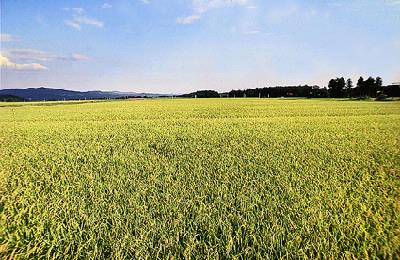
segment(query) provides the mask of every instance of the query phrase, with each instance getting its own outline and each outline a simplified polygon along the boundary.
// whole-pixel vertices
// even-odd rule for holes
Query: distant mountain
[[[100,99],[114,98],[135,97],[152,97],[169,96],[173,96],[168,94],[139,93],[133,92],[106,91],[88,91],[84,92],[71,90],[59,89],[45,88],[41,87],[41,88],[14,89],[0,89],[0,96],[12,96],[19,97],[25,100],[31,101],[50,100],[67,100]]]

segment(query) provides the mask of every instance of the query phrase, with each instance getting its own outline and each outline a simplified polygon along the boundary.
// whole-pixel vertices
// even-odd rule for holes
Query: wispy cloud
[[[39,71],[48,70],[48,68],[38,63],[15,63],[9,60],[7,57],[0,54],[0,67],[6,69],[14,70],[19,71]]]
[[[86,61],[90,60],[90,58],[84,55],[76,53],[74,53],[69,56],[67,56],[67,60],[74,61]]]
[[[192,14],[187,16],[184,16],[176,18],[176,22],[182,24],[190,24],[198,20],[202,17],[202,15],[211,10],[214,9],[226,7],[237,6],[245,6],[248,4],[248,0],[193,0],[192,2],[193,10]]]
[[[150,0],[139,0],[144,4],[150,4]]]
[[[400,0],[386,0],[386,2],[390,5],[400,5]]]
[[[87,56],[80,54],[75,53],[70,55],[61,55],[50,53],[44,51],[31,49],[7,49],[3,51],[7,56],[14,60],[20,61],[23,62],[32,62],[61,61],[85,61],[90,59]]]
[[[72,20],[64,20],[64,22],[65,24],[78,30],[81,30],[81,25],[78,23]]]
[[[101,21],[87,16],[83,13],[86,11],[82,8],[64,8],[64,10],[73,12],[72,17],[71,19],[64,20],[64,23],[69,26],[75,29],[80,30],[81,30],[82,26],[82,25],[86,25],[93,26],[99,28],[103,28],[105,23]]]
[[[108,3],[104,3],[102,6],[103,9],[108,9],[112,8],[112,5]]]
[[[14,40],[15,39],[11,36],[13,35],[7,34],[0,34],[0,41],[3,42],[10,42]]]
[[[193,14],[193,15],[182,17],[178,17],[176,20],[177,23],[182,24],[190,24],[200,19],[201,17],[201,15],[199,14]]]

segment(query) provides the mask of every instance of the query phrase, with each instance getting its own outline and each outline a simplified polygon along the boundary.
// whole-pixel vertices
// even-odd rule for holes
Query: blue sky
[[[260,0],[116,0],[101,1],[1,0],[1,88],[49,87],[79,90],[112,90],[169,93],[182,93],[202,89],[228,90],[279,85],[316,84],[325,86],[330,78],[338,76],[352,77],[355,82],[359,76],[382,76],[386,85],[400,80],[400,0],[284,0],[280,1]]]

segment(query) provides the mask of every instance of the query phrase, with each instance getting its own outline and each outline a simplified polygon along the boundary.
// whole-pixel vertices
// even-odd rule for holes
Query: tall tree
[[[382,91],[382,88],[383,82],[381,77],[377,77],[375,81],[375,93],[376,95]]]
[[[331,97],[335,97],[336,81],[335,79],[331,79],[328,84],[329,93]]]
[[[346,82],[344,78],[343,77],[341,78],[331,79],[329,82],[328,86],[330,95],[331,97],[338,98],[343,97],[344,91],[346,84]]]
[[[348,78],[346,82],[346,91],[347,97],[351,97],[352,95],[352,93],[353,83],[351,79],[352,78]]]
[[[374,94],[375,90],[375,79],[371,77],[370,77],[363,83],[365,83],[365,87],[366,95],[370,97],[376,95]]]
[[[338,91],[339,97],[343,97],[344,95],[344,94],[346,83],[345,79],[342,77],[338,79]]]
[[[361,77],[358,79],[357,86],[357,91],[360,97],[363,95],[364,95],[364,87],[365,85],[363,77]]]

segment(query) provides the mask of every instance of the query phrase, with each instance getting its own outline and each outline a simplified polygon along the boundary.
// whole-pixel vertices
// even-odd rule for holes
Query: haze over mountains
[[[22,99],[30,101],[49,100],[68,100],[91,99],[104,99],[111,98],[136,97],[149,97],[172,96],[169,94],[139,93],[135,92],[104,91],[77,91],[62,89],[58,89],[46,88],[43,87],[39,88],[15,89],[0,89],[0,96],[13,96],[18,97]]]

